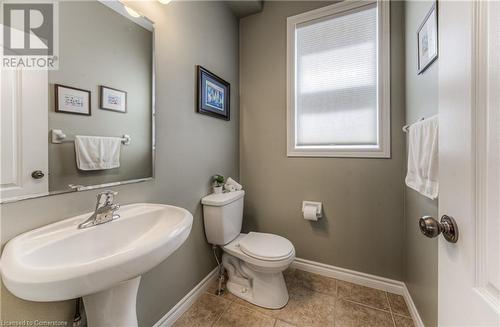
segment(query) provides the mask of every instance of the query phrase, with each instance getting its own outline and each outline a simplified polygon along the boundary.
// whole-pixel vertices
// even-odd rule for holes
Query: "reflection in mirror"
[[[101,187],[150,179],[153,175],[154,75],[154,32],[152,22],[143,16],[133,17],[119,1],[60,1],[59,6],[59,61],[57,70],[41,71],[2,71],[2,167],[0,195],[3,202],[42,195]]]

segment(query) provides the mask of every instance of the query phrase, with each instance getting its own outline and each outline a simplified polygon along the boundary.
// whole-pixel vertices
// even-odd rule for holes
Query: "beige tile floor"
[[[251,304],[229,293],[219,296],[214,295],[216,284],[212,284],[208,290],[181,316],[174,326],[203,327],[207,326],[222,327],[232,326],[245,327],[321,327],[325,326],[346,327],[410,327],[414,326],[407,306],[402,296],[318,275],[295,269],[288,269],[285,273],[290,299],[288,303],[284,308],[277,310],[265,309]]]

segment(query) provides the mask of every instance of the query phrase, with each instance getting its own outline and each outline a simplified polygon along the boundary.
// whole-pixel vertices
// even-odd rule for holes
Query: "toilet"
[[[270,309],[279,309],[287,304],[289,296],[282,272],[289,267],[295,257],[295,250],[293,244],[285,238],[274,234],[251,232],[247,234],[241,233],[244,197],[246,193],[243,190],[219,194],[211,194],[202,198],[205,231],[208,242],[221,247],[223,251],[222,262],[228,274],[228,280],[225,286],[229,292],[253,304]]]

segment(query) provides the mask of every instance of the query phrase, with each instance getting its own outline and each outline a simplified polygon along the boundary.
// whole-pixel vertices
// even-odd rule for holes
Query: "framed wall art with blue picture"
[[[230,84],[201,66],[197,65],[197,70],[198,82],[197,80],[198,90],[198,99],[197,110],[199,113],[208,115],[225,120],[230,120]]]

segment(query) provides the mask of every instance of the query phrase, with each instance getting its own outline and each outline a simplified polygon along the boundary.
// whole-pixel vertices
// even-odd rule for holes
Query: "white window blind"
[[[292,72],[289,87],[293,97],[289,114],[293,121],[288,126],[294,130],[288,135],[294,138],[289,140],[295,152],[302,150],[313,154],[315,149],[321,151],[345,151],[381,150],[381,140],[382,131],[380,91],[379,66],[379,23],[377,2],[337,12],[331,11],[326,14],[320,11],[318,15],[307,15],[302,19],[296,19],[293,23],[293,40],[292,57],[289,68]]]

